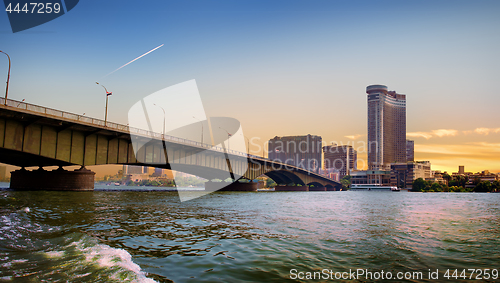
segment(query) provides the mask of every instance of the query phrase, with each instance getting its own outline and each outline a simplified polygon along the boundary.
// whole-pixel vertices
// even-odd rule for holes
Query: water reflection
[[[75,260],[89,255],[71,252],[75,243],[84,243],[105,244],[99,250],[105,252],[109,246],[115,256],[122,251],[133,256],[127,266],[140,265],[141,270],[133,273],[140,277],[141,272],[147,272],[149,277],[161,282],[172,280],[176,282],[225,281],[258,281],[281,282],[289,280],[290,269],[295,268],[304,271],[320,271],[325,268],[337,271],[360,268],[400,271],[426,271],[430,268],[494,268],[498,266],[500,210],[500,194],[429,194],[366,192],[265,192],[246,193],[230,192],[215,193],[192,201],[180,203],[176,192],[111,192],[105,191],[83,192],[22,192],[0,191],[0,208],[3,221],[2,244],[5,260],[1,264],[6,264],[16,272],[22,273],[13,260],[28,260],[32,262],[48,262],[36,256],[21,257],[18,252],[41,251],[59,260],[67,260],[70,253]],[[23,269],[46,274],[35,264]],[[21,213],[22,207],[30,207],[30,213]],[[57,265],[60,272],[67,271],[64,267]]]

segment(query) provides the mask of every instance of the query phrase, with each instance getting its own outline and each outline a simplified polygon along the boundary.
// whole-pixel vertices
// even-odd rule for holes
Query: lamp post
[[[231,135],[228,131],[221,127],[218,127],[221,129],[225,131],[228,135],[228,153],[230,150],[230,144],[229,141],[230,143],[229,137],[230,139]]]
[[[164,108],[158,105],[154,104],[152,105],[154,105],[161,108],[162,109],[164,114],[163,125],[163,139],[165,139],[165,124],[166,116]]]
[[[200,122],[202,131],[201,132],[201,143],[203,146],[203,127],[204,129],[203,124],[203,122],[199,119],[194,116],[192,117]]]
[[[245,135],[244,137],[247,141],[247,155],[249,158],[249,140]]]
[[[96,84],[101,85],[105,90],[106,94],[106,98],[105,115],[105,126],[107,126],[107,121],[108,105],[108,96],[112,94],[112,93],[107,91],[107,89],[103,85],[98,83],[97,81]]]
[[[5,53],[3,54],[7,55],[9,62],[8,75],[7,79],[6,86],[5,98],[4,105],[7,105],[8,90],[9,86],[10,76],[11,63],[10,56],[6,53],[0,50],[0,53]]]

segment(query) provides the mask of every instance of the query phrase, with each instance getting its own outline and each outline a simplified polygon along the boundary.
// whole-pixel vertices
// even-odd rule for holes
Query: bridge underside
[[[17,150],[13,150],[2,148],[0,148],[0,163],[12,165],[20,167],[33,167],[38,166],[42,167],[47,166],[64,166],[79,165],[77,164],[73,164],[68,162],[47,157],[29,153],[16,151]]]

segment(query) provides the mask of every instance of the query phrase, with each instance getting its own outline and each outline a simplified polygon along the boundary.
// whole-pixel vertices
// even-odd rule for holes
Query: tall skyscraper
[[[394,91],[388,91],[387,86],[383,85],[369,85],[366,89],[368,104],[368,165],[369,169],[390,169],[390,163],[397,163],[406,162],[406,95],[399,94]]]
[[[279,162],[292,165],[310,171],[317,173],[321,167],[322,155],[322,140],[321,136],[309,135],[304,136],[295,136],[275,137],[268,142],[268,156],[270,160],[275,160]]]
[[[414,141],[412,140],[406,140],[406,157],[407,161],[414,161]]]
[[[323,146],[324,160],[324,166],[325,170],[329,169],[333,169],[338,170],[340,174],[340,179],[346,175],[350,174],[350,170],[357,170],[357,151],[353,149],[353,147],[349,145],[342,145],[340,146]]]

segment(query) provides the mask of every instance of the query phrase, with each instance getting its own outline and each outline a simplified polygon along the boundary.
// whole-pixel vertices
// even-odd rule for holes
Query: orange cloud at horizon
[[[486,170],[493,172],[500,172],[500,143],[476,142],[471,142],[464,144],[415,144],[415,160],[427,160],[431,161],[432,169],[451,172],[457,172],[459,164],[460,165],[466,166],[466,171],[473,172],[478,172]]]

